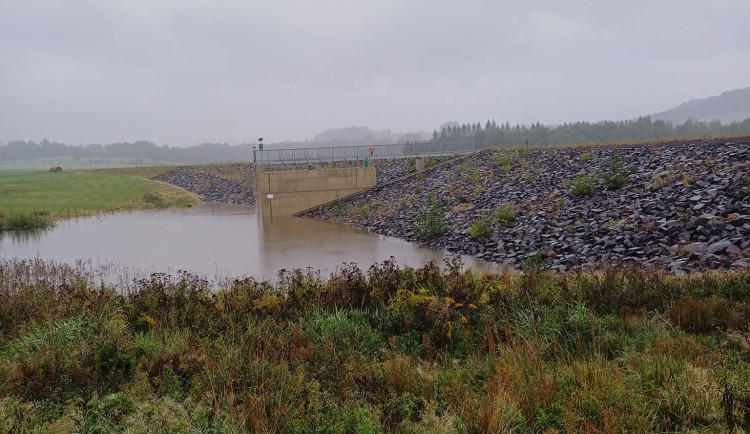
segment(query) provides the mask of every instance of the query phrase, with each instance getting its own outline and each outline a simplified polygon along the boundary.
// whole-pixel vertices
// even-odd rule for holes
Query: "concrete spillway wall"
[[[297,212],[376,186],[376,172],[374,167],[360,167],[266,172],[261,170],[263,166],[259,166],[256,172],[256,203],[259,207],[263,217],[291,215]]]

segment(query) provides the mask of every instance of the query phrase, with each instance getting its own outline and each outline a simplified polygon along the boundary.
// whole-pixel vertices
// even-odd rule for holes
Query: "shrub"
[[[470,159],[466,158],[467,159],[463,159],[456,167],[456,170],[460,172],[467,172],[474,167],[472,162]]]
[[[32,213],[24,213],[12,214],[4,218],[0,216],[0,231],[14,231],[25,230],[46,229],[54,225],[47,216],[47,213],[43,212],[34,212]]]
[[[533,271],[541,271],[546,268],[546,264],[541,252],[537,251],[536,253],[530,254],[527,253],[524,258],[521,268],[526,272]]]
[[[418,217],[415,227],[415,233],[419,238],[426,239],[445,234],[447,231],[445,220],[445,214],[441,205],[432,193],[430,193],[427,200],[426,208]]]
[[[591,152],[585,152],[580,155],[581,162],[582,161],[588,161],[594,158],[594,154]]]
[[[663,178],[659,175],[658,174],[654,174],[651,179],[650,185],[651,184],[651,189],[658,188],[662,186],[663,186],[665,182]]]
[[[531,148],[529,145],[529,143],[527,139],[524,144],[524,145],[518,147],[517,150],[518,154],[522,156],[527,155],[531,153]]]
[[[96,417],[96,419],[103,420],[116,424],[121,422],[124,417],[135,411],[135,405],[132,399],[128,396],[122,393],[113,393],[100,398],[96,396],[87,403],[88,418]]]
[[[260,299],[255,301],[255,308],[260,312],[267,315],[270,314],[274,314],[279,312],[281,304],[281,300],[277,295],[273,294],[264,294]]]
[[[474,238],[480,238],[489,236],[492,232],[492,226],[491,222],[489,218],[485,216],[477,217],[471,225],[469,231],[470,236]]]
[[[605,186],[609,190],[616,190],[622,188],[626,182],[629,174],[629,170],[623,168],[618,154],[615,154],[611,157],[609,170],[602,174],[602,180]]]
[[[735,318],[732,311],[724,300],[718,298],[707,300],[702,300],[692,295],[683,298],[678,301],[675,306],[668,310],[665,315],[672,323],[687,331],[694,333],[709,333],[714,332],[718,329],[725,330],[728,328],[740,328],[742,322],[740,318]]]
[[[369,215],[369,207],[365,204],[360,206],[359,206],[356,211],[357,216],[361,218],[367,218]]]
[[[133,360],[126,351],[130,348],[127,325],[121,317],[112,317],[99,321],[94,321],[80,317],[73,317],[63,320],[50,321],[45,324],[36,324],[23,336],[8,342],[0,369],[10,367],[10,376],[6,375],[2,393],[16,394],[34,399],[47,399],[57,402],[63,402],[69,397],[88,387],[102,390],[115,389],[130,379],[134,367]]]
[[[479,170],[475,169],[470,172],[470,177],[472,181],[474,184],[478,184],[480,182],[481,178],[481,173]]]
[[[510,166],[512,163],[512,159],[509,154],[499,153],[495,153],[492,157],[494,163],[500,166]]]
[[[714,374],[718,381],[721,393],[721,405],[724,415],[726,425],[734,432],[739,432],[738,425],[746,427],[750,426],[750,360],[739,351],[733,350],[723,354],[718,364],[714,369]]]
[[[506,223],[514,221],[517,217],[517,211],[515,206],[512,202],[499,207],[495,212],[495,217],[498,222],[502,223]]]
[[[344,211],[344,206],[343,201],[339,198],[338,198],[332,202],[329,209],[332,216],[335,217],[339,217],[343,215]]]
[[[596,185],[595,180],[591,177],[587,175],[581,175],[574,180],[572,184],[572,193],[577,196],[590,196],[594,194]]]

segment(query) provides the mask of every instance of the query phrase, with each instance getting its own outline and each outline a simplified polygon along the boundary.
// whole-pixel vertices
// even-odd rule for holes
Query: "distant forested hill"
[[[382,143],[392,143],[399,136],[388,130],[378,131],[372,130],[364,126],[354,126],[342,128],[334,129],[329,129],[324,132],[315,135],[312,141],[317,143],[322,142],[336,142],[343,141],[350,142],[354,141],[359,142],[367,142],[366,141]]]
[[[682,123],[691,118],[695,120],[708,122],[718,120],[725,124],[733,122],[740,122],[750,117],[750,87],[742,89],[738,89],[725,92],[719,95],[701,99],[695,99],[681,104],[675,108],[651,115],[651,119],[657,119],[676,124]]]
[[[400,134],[391,132],[391,130],[384,130],[380,131],[372,130],[365,126],[353,126],[343,128],[329,129],[314,136],[313,140],[302,145],[302,147],[313,146],[366,145],[401,143],[427,140],[431,138],[431,134],[427,132],[412,132]]]

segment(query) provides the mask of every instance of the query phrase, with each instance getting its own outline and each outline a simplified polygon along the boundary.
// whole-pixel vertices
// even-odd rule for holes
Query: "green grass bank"
[[[750,429],[750,344],[748,334],[750,311],[750,271],[681,276],[633,268],[590,273],[552,274],[536,272],[489,275],[462,270],[458,263],[412,269],[385,262],[363,271],[349,264],[328,277],[301,269],[281,274],[277,283],[237,280],[215,293],[203,281],[187,274],[174,278],[159,274],[138,282],[138,289],[124,295],[101,285],[90,286],[70,268],[42,262],[0,261],[0,430],[7,432],[345,432],[464,433],[517,432],[721,432]]]
[[[165,208],[171,206],[190,206],[200,201],[196,196],[170,185],[149,180],[149,178],[170,169],[162,167],[146,167],[144,168],[109,169],[81,172],[17,171],[0,171],[0,230],[29,229],[25,226],[15,225],[15,221],[36,222],[38,228],[56,219],[106,212],[131,209]]]

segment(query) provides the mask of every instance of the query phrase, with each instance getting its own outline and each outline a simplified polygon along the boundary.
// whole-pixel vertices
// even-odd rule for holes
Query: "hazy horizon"
[[[556,124],[575,121],[621,120],[666,110],[688,100],[707,97],[750,85],[750,30],[745,25],[750,3],[744,0],[694,1],[580,1],[572,5],[554,1],[396,2],[359,2],[329,1],[188,3],[180,1],[29,1],[5,0],[0,8],[0,141],[50,139],[68,144],[109,143],[143,139],[172,146],[187,146],[207,142],[249,143],[262,136],[267,142],[302,141],[328,129],[359,125],[402,133],[432,130],[445,121],[474,122],[494,119],[498,122]]]

